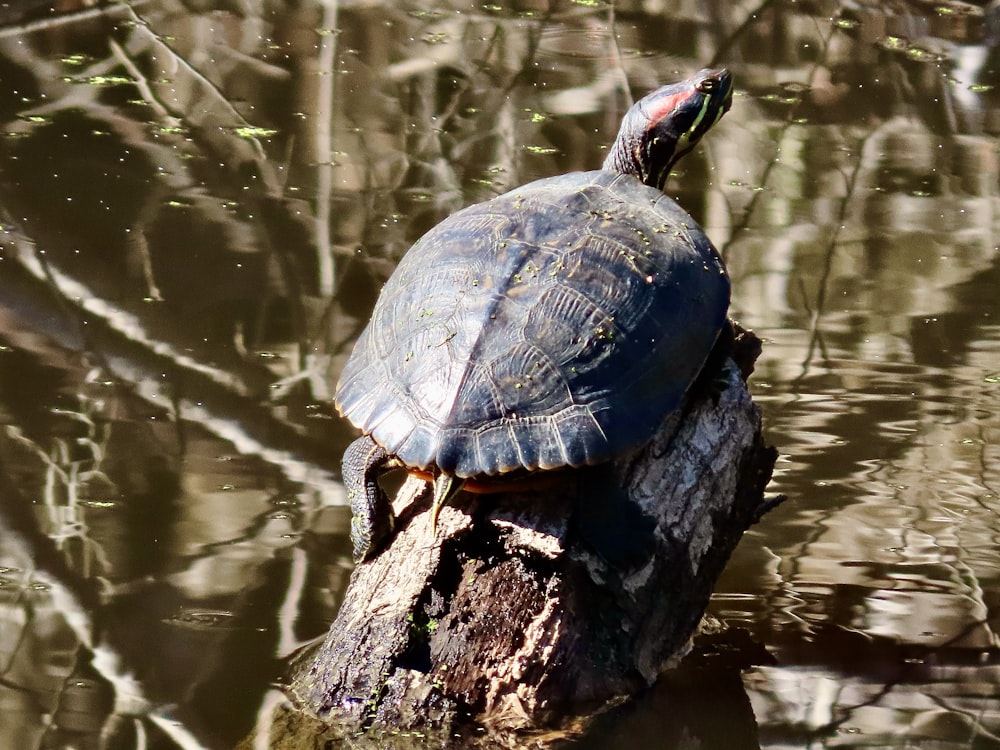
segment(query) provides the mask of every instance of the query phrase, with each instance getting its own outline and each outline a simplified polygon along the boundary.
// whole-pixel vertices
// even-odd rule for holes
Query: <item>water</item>
[[[670,188],[725,253],[734,285],[733,315],[766,340],[751,386],[780,455],[772,488],[789,499],[748,532],[719,583],[709,611],[722,625],[684,666],[632,705],[601,718],[584,747],[810,747],[979,748],[1000,745],[1000,653],[997,642],[1000,481],[1000,263],[997,248],[999,174],[995,51],[980,9],[955,3],[893,11],[836,4],[652,3],[368,4],[187,8],[162,0],[65,16],[0,17],[0,438],[0,748],[115,746],[229,747],[281,696],[271,688],[290,653],[326,629],[349,575],[348,518],[336,468],[352,432],[328,406],[329,387],[392,265],[418,235],[457,207],[541,176],[598,165],[625,105],[622,83],[639,93],[709,64],[727,64],[739,88],[732,111],[682,164]]]

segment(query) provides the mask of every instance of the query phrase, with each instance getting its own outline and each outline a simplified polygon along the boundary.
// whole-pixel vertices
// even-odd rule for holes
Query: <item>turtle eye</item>
[[[710,94],[714,92],[717,86],[717,81],[713,78],[707,78],[698,82],[696,86],[697,90],[706,94]]]

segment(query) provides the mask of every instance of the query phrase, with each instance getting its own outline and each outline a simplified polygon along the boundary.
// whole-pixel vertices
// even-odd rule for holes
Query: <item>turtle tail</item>
[[[433,495],[431,511],[432,531],[436,533],[436,526],[440,510],[455,497],[455,496],[463,487],[465,480],[443,472],[435,478],[433,485]]]

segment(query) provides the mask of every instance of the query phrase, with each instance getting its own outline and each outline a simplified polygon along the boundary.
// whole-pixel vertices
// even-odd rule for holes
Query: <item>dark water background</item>
[[[282,695],[273,688],[291,652],[325,630],[351,569],[338,462],[352,432],[329,409],[330,386],[393,263],[422,232],[458,207],[538,177],[599,165],[628,98],[708,65],[728,65],[739,89],[731,113],[680,166],[669,191],[700,221],[727,258],[734,286],[733,315],[766,340],[751,386],[780,457],[772,489],[789,499],[745,537],[718,586],[710,610],[725,629],[633,705],[604,717],[581,744],[589,748],[979,748],[1000,746],[1000,354],[998,23],[981,4],[906,2],[531,2],[149,2],[56,12],[30,2],[0,5],[0,725],[0,748],[223,748],[238,742]]]

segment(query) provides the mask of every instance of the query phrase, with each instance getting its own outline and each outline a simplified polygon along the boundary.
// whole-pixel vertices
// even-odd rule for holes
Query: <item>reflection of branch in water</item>
[[[317,74],[318,92],[315,116],[315,140],[317,192],[316,199],[315,238],[319,295],[327,298],[333,295],[336,270],[330,235],[333,177],[333,139],[332,126],[336,79],[337,44],[339,35],[338,22],[339,4],[337,0],[321,1],[322,11],[321,32]]]
[[[907,659],[900,653],[895,676],[883,683],[879,689],[867,699],[856,703],[842,706],[831,706],[831,711],[835,710],[842,716],[809,731],[811,737],[818,739],[836,734],[852,719],[856,711],[878,705],[898,687],[905,684],[922,684],[928,680],[924,675],[914,674],[923,668],[928,659],[945,650],[965,637],[975,629],[988,624],[986,620],[970,622],[956,634],[939,645],[927,647],[911,647],[914,653]],[[957,706],[948,705],[940,698],[924,692],[925,696],[949,713],[968,717],[975,730],[976,741],[985,740],[995,743],[1000,742],[1000,736],[991,732],[984,727],[980,718],[971,709],[963,710],[961,701]],[[988,649],[977,649],[982,662],[991,656],[996,660],[997,654],[995,645]],[[896,644],[900,651],[907,648],[907,644]]]
[[[817,321],[818,317],[810,302],[808,290],[806,288],[805,280],[799,275],[797,286],[802,306],[811,321]],[[811,350],[814,344],[819,347],[822,359],[828,359],[828,356],[824,340],[820,332],[814,331],[815,335],[811,340],[808,348]],[[799,376],[800,380],[805,374],[806,364],[811,358],[811,354],[807,353],[803,361],[803,373]]]
[[[114,14],[123,8],[125,4],[112,4],[105,6],[75,11],[64,12],[52,17],[20,23],[6,24],[0,29],[0,39],[11,37],[22,37],[39,32],[53,29],[69,24],[76,24]],[[128,4],[132,6],[139,6],[146,4],[149,0],[134,0]]]
[[[844,175],[846,184],[835,226],[827,244],[823,268],[817,292],[816,305],[810,308],[804,285],[800,282],[803,306],[810,315],[810,340],[802,365],[802,372],[793,382],[798,384],[806,377],[817,348],[824,353],[820,322],[825,306],[833,259],[839,235],[845,226],[848,208],[853,197],[863,162],[862,155],[865,143],[874,134],[870,133],[861,140],[857,160],[849,175]],[[801,93],[791,105],[777,134],[774,156],[767,161],[759,183],[764,189],[768,185],[772,172],[780,162],[781,143],[788,130],[797,123],[797,113],[802,103]],[[765,190],[754,191],[739,220],[733,222],[729,238],[719,249],[724,259],[730,247],[749,225],[759,202],[765,194]],[[751,27],[751,22],[759,18],[758,14],[769,6],[773,0],[766,0],[757,12],[750,14],[740,27],[721,45],[715,59],[721,59],[732,44]],[[810,87],[818,74],[824,67],[821,62],[825,58],[831,40],[838,29],[831,27],[827,33],[819,35],[821,42],[817,60],[810,68],[808,78]]]
[[[491,167],[500,166],[509,171],[514,169],[512,138],[511,92],[533,74],[543,19],[537,19],[526,28],[527,50],[516,72],[502,85],[495,80],[495,69],[503,67],[503,53],[506,29],[503,22],[493,23],[491,34],[467,34],[478,40],[481,35],[486,45],[475,59],[449,60],[443,69],[429,60],[417,65],[407,62],[390,66],[387,78],[410,86],[410,95],[404,111],[412,125],[404,139],[403,168],[392,171],[400,178],[390,185],[377,185],[372,175],[378,173],[366,133],[372,128],[370,122],[358,119],[349,109],[343,114],[361,145],[358,157],[365,165],[363,195],[369,216],[378,209],[375,203],[380,190],[412,197],[421,204],[429,206],[435,222],[463,205],[462,183],[468,184],[473,176],[466,172],[464,181],[458,172],[462,165],[461,156],[499,132],[503,147],[494,165],[474,162],[489,178]],[[477,106],[475,118],[470,126],[459,118],[460,108],[482,79],[490,93],[489,97],[477,96],[476,101],[496,102],[495,106]],[[379,222],[367,220],[363,222],[362,247],[378,245],[376,234],[381,227]],[[450,69],[456,70],[445,100],[439,103],[436,99],[444,92],[440,77]],[[451,138],[450,147],[442,140],[445,133]],[[496,180],[489,181],[496,188]],[[478,20],[469,23],[474,27]]]
[[[274,375],[263,369],[238,362],[226,367],[204,362],[184,344],[148,332],[142,319],[94,295],[90,289],[41,260],[27,238],[19,237],[9,228],[6,233],[7,243],[17,251],[5,259],[5,272],[0,278],[0,299],[16,316],[29,315],[33,328],[71,351],[80,351],[102,363],[106,371],[120,381],[131,384],[135,395],[161,408],[172,398],[177,420],[187,420],[232,443],[239,453],[256,455],[280,469],[291,479],[308,483],[335,505],[343,495],[325,439],[312,438],[304,428],[261,404]]]
[[[110,571],[112,566],[104,549],[90,537],[80,500],[81,491],[89,494],[88,487],[94,482],[107,488],[115,485],[100,467],[110,435],[107,425],[99,426],[86,411],[94,409],[95,404],[83,395],[77,395],[81,410],[51,409],[51,413],[83,427],[85,434],[74,439],[71,447],[62,437],[52,437],[52,445],[47,448],[39,444],[14,423],[4,427],[4,435],[31,455],[43,469],[44,479],[42,503],[47,515],[48,528],[45,533],[56,545],[58,549],[69,554],[69,542],[79,542],[84,553],[78,561],[86,577],[91,578],[91,561],[95,563],[102,574]],[[80,451],[85,451],[87,455],[80,456]]]
[[[631,108],[632,104],[634,103],[628,78],[624,68],[624,62],[620,44],[615,28],[615,3],[611,1],[608,5],[608,12],[607,25],[609,30],[611,50],[614,61],[614,70],[619,80],[619,86],[626,100],[626,108]]]
[[[748,12],[742,22],[718,47],[710,63],[714,67],[728,60],[731,49],[749,29],[761,19],[770,6],[778,4],[776,0],[762,0],[761,4],[755,9]],[[730,11],[729,2],[725,2],[727,18]]]
[[[131,29],[129,47],[136,43],[144,48],[153,47],[155,53],[149,59],[169,61],[174,67],[164,90],[169,93],[177,92],[177,84],[172,82],[178,79],[190,86],[198,98],[197,107],[188,107],[181,112],[161,95],[149,105],[156,111],[164,110],[188,123],[203,148],[219,157],[223,163],[236,170],[244,169],[252,163],[255,174],[263,183],[265,194],[274,197],[281,196],[282,186],[251,126],[210,79],[170,46],[167,42],[152,30],[149,25],[133,8],[129,8],[128,16],[135,22]]]
[[[101,642],[96,634],[93,613],[101,609],[96,579],[82,576],[68,565],[64,555],[50,538],[39,529],[31,511],[31,503],[6,481],[6,473],[0,470],[0,532],[7,552],[31,561],[32,569],[27,585],[42,587],[49,602],[47,607],[37,600],[32,606],[35,611],[44,606],[49,613],[56,613],[77,642],[70,647],[78,663],[88,664],[94,675],[110,687],[114,703],[110,713],[103,715],[102,729],[107,731],[114,721],[134,723],[138,733],[144,733],[141,727],[147,723],[157,726],[181,750],[205,750],[203,746],[183,724],[160,715],[159,708],[146,695],[142,683],[131,674],[121,654],[113,645]],[[64,700],[67,692],[78,680],[67,670],[64,683],[58,697]],[[19,634],[16,645],[19,649],[26,639],[28,627]],[[13,684],[14,689],[34,694],[32,690]],[[59,728],[58,718],[54,716],[53,727]],[[11,659],[18,651],[12,650]]]
[[[156,302],[162,302],[163,298],[156,282],[150,250],[146,235],[146,229],[143,223],[138,223],[126,229],[125,247],[127,251],[139,258],[142,276],[146,286],[146,300]]]
[[[809,367],[818,346],[823,351],[820,321],[825,308],[834,255],[836,251],[838,238],[845,225],[849,205],[854,196],[857,180],[864,163],[863,155],[865,144],[878,132],[877,130],[869,133],[861,139],[857,151],[857,159],[849,175],[844,175],[846,182],[845,193],[840,202],[840,209],[830,237],[827,243],[823,267],[818,286],[815,307],[810,313],[810,338],[802,364],[800,375],[790,382],[798,386],[808,375]]]
[[[820,62],[824,57],[835,30],[831,30],[825,37],[820,34],[821,48],[817,60],[810,68],[807,77],[809,83],[805,90],[797,94],[786,114],[784,123],[778,128],[773,157],[768,159],[759,182],[760,188],[766,188],[773,170],[780,163],[781,144],[785,135],[791,127],[797,125],[797,113],[802,103],[802,96],[812,85],[823,66]],[[719,251],[725,261],[730,246],[748,227],[758,203],[766,193],[762,190],[754,190],[738,221],[733,221],[728,240],[720,246]],[[750,19],[741,26],[727,42],[733,41],[749,27],[749,20],[755,18],[752,14]],[[762,8],[770,4],[771,0],[767,0]],[[734,211],[730,208],[731,216]]]
[[[160,118],[166,122],[168,127],[180,127],[182,121],[170,114],[166,107],[155,94],[150,86],[147,78],[116,40],[109,38],[108,42],[110,50],[114,58],[122,65],[132,78],[132,82],[138,90],[143,100]]]
[[[186,124],[199,148],[248,182],[248,190],[242,199],[250,217],[259,220],[264,232],[254,229],[255,236],[275,260],[288,293],[290,319],[299,348],[300,367],[307,358],[308,345],[303,304],[304,296],[298,266],[291,256],[295,245],[287,241],[299,224],[285,200],[283,182],[279,177],[279,171],[270,161],[254,129],[210,78],[175,50],[149,26],[135,10],[130,8],[128,14],[134,21],[126,47],[117,47],[117,56],[128,69],[139,72],[134,60],[140,52],[150,52],[142,59],[158,62],[162,76],[138,77],[138,87],[143,99],[169,125],[179,121]],[[329,240],[330,207],[329,192],[333,189],[329,154],[332,143],[329,137],[322,137],[322,128],[329,128],[329,117],[319,116],[318,125],[326,156],[321,150],[318,167],[319,192],[311,239],[303,238],[302,246],[314,244],[318,284],[321,290],[332,290],[334,269]],[[328,75],[320,76],[319,102],[330,111],[332,105],[336,52],[336,33],[325,35],[322,60],[329,64]],[[274,77],[286,78],[289,74],[281,68],[253,61]],[[159,78],[168,79],[158,94],[148,82]],[[337,3],[325,6],[335,25]],[[189,101],[182,100],[181,90]]]

